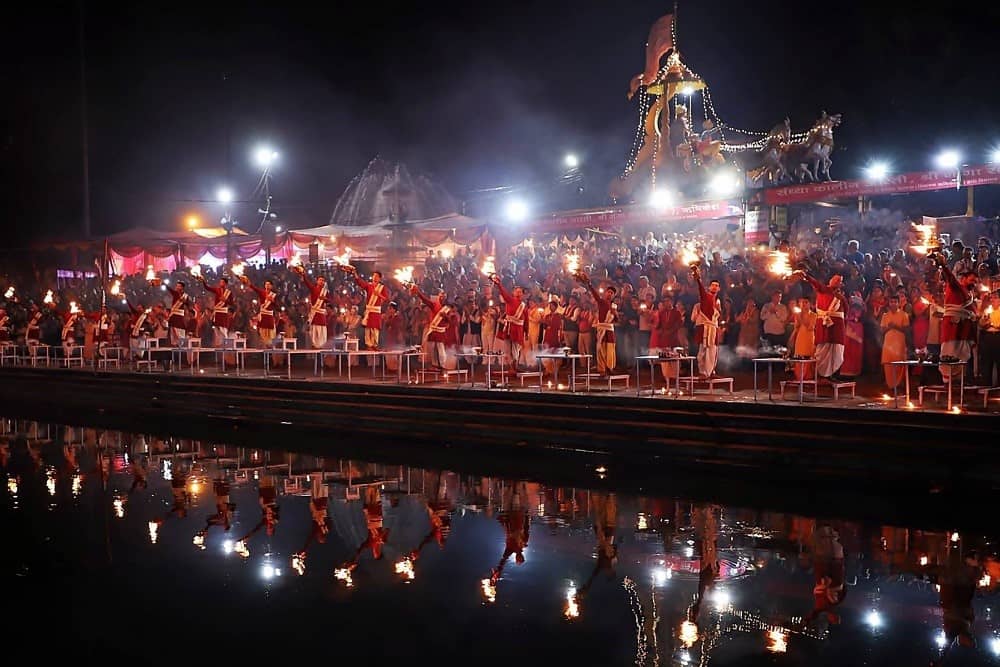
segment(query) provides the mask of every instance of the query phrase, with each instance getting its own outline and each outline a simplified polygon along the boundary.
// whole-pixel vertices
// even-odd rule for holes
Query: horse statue
[[[784,152],[791,139],[791,130],[790,119],[786,117],[783,122],[776,125],[769,132],[764,146],[753,158],[747,169],[747,174],[751,181],[755,183],[766,177],[767,184],[774,185],[788,177],[788,173],[785,169],[783,162]]]
[[[810,130],[806,138],[801,142],[788,144],[784,147],[782,165],[785,171],[801,182],[810,181],[830,180],[831,155],[834,148],[833,129],[841,124],[841,114],[829,115],[823,111],[821,116]]]

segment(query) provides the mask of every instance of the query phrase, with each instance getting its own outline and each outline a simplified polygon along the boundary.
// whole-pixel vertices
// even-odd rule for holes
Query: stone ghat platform
[[[150,431],[173,432],[198,427],[237,430],[257,429],[275,434],[275,446],[298,433],[330,437],[331,446],[349,441],[377,446],[390,442],[448,449],[452,453],[502,458],[520,455],[616,464],[668,466],[672,471],[739,471],[759,480],[816,477],[897,482],[916,480],[933,485],[975,484],[1000,489],[1000,457],[996,457],[996,417],[985,414],[874,408],[863,402],[835,407],[825,404],[759,401],[739,396],[670,398],[660,395],[637,397],[634,391],[587,393],[488,390],[453,384],[418,385],[309,380],[302,381],[180,373],[95,372],[91,370],[0,367],[0,399],[10,414],[22,414],[57,423],[70,416],[128,420],[148,425]]]

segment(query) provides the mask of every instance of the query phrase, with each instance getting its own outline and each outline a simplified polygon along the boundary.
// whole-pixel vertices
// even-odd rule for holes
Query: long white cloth
[[[817,374],[821,377],[828,378],[838,372],[843,363],[845,347],[843,344],[831,343],[820,343],[816,345],[815,354],[817,369]]]
[[[953,340],[941,342],[941,357],[948,356],[954,357],[964,362],[968,362],[972,354],[972,346],[970,340]],[[942,364],[938,367],[942,377],[945,382],[950,382],[952,377],[960,374],[964,372],[964,366]]]
[[[703,343],[698,346],[697,362],[700,375],[707,377],[712,375],[715,371],[718,363],[719,347],[714,344],[710,345]]]
[[[324,347],[327,341],[327,326],[311,324],[309,328],[310,332],[310,337],[313,349],[319,349]]]

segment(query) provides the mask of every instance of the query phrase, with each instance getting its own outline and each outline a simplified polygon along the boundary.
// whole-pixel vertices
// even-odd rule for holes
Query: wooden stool
[[[852,381],[847,381],[845,382],[831,382],[831,386],[833,391],[834,400],[839,400],[839,391],[842,389],[850,389],[852,399],[856,398],[856,382]]]
[[[446,370],[443,374],[446,382],[450,382],[450,377],[455,376],[460,378],[460,382],[465,382],[468,378],[468,369],[457,369],[455,370]]]
[[[527,371],[523,372],[518,372],[517,377],[520,381],[522,387],[525,387],[525,378],[531,378],[535,377],[539,379],[539,383],[541,383],[542,373],[538,371]]]

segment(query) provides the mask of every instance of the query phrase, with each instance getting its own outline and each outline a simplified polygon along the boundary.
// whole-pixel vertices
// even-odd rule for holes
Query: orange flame
[[[789,253],[782,251],[776,251],[771,254],[771,259],[769,265],[769,271],[774,274],[783,277],[790,275],[792,270],[789,260]]]
[[[489,277],[496,274],[495,260],[495,256],[487,256],[481,268],[481,273]]]

